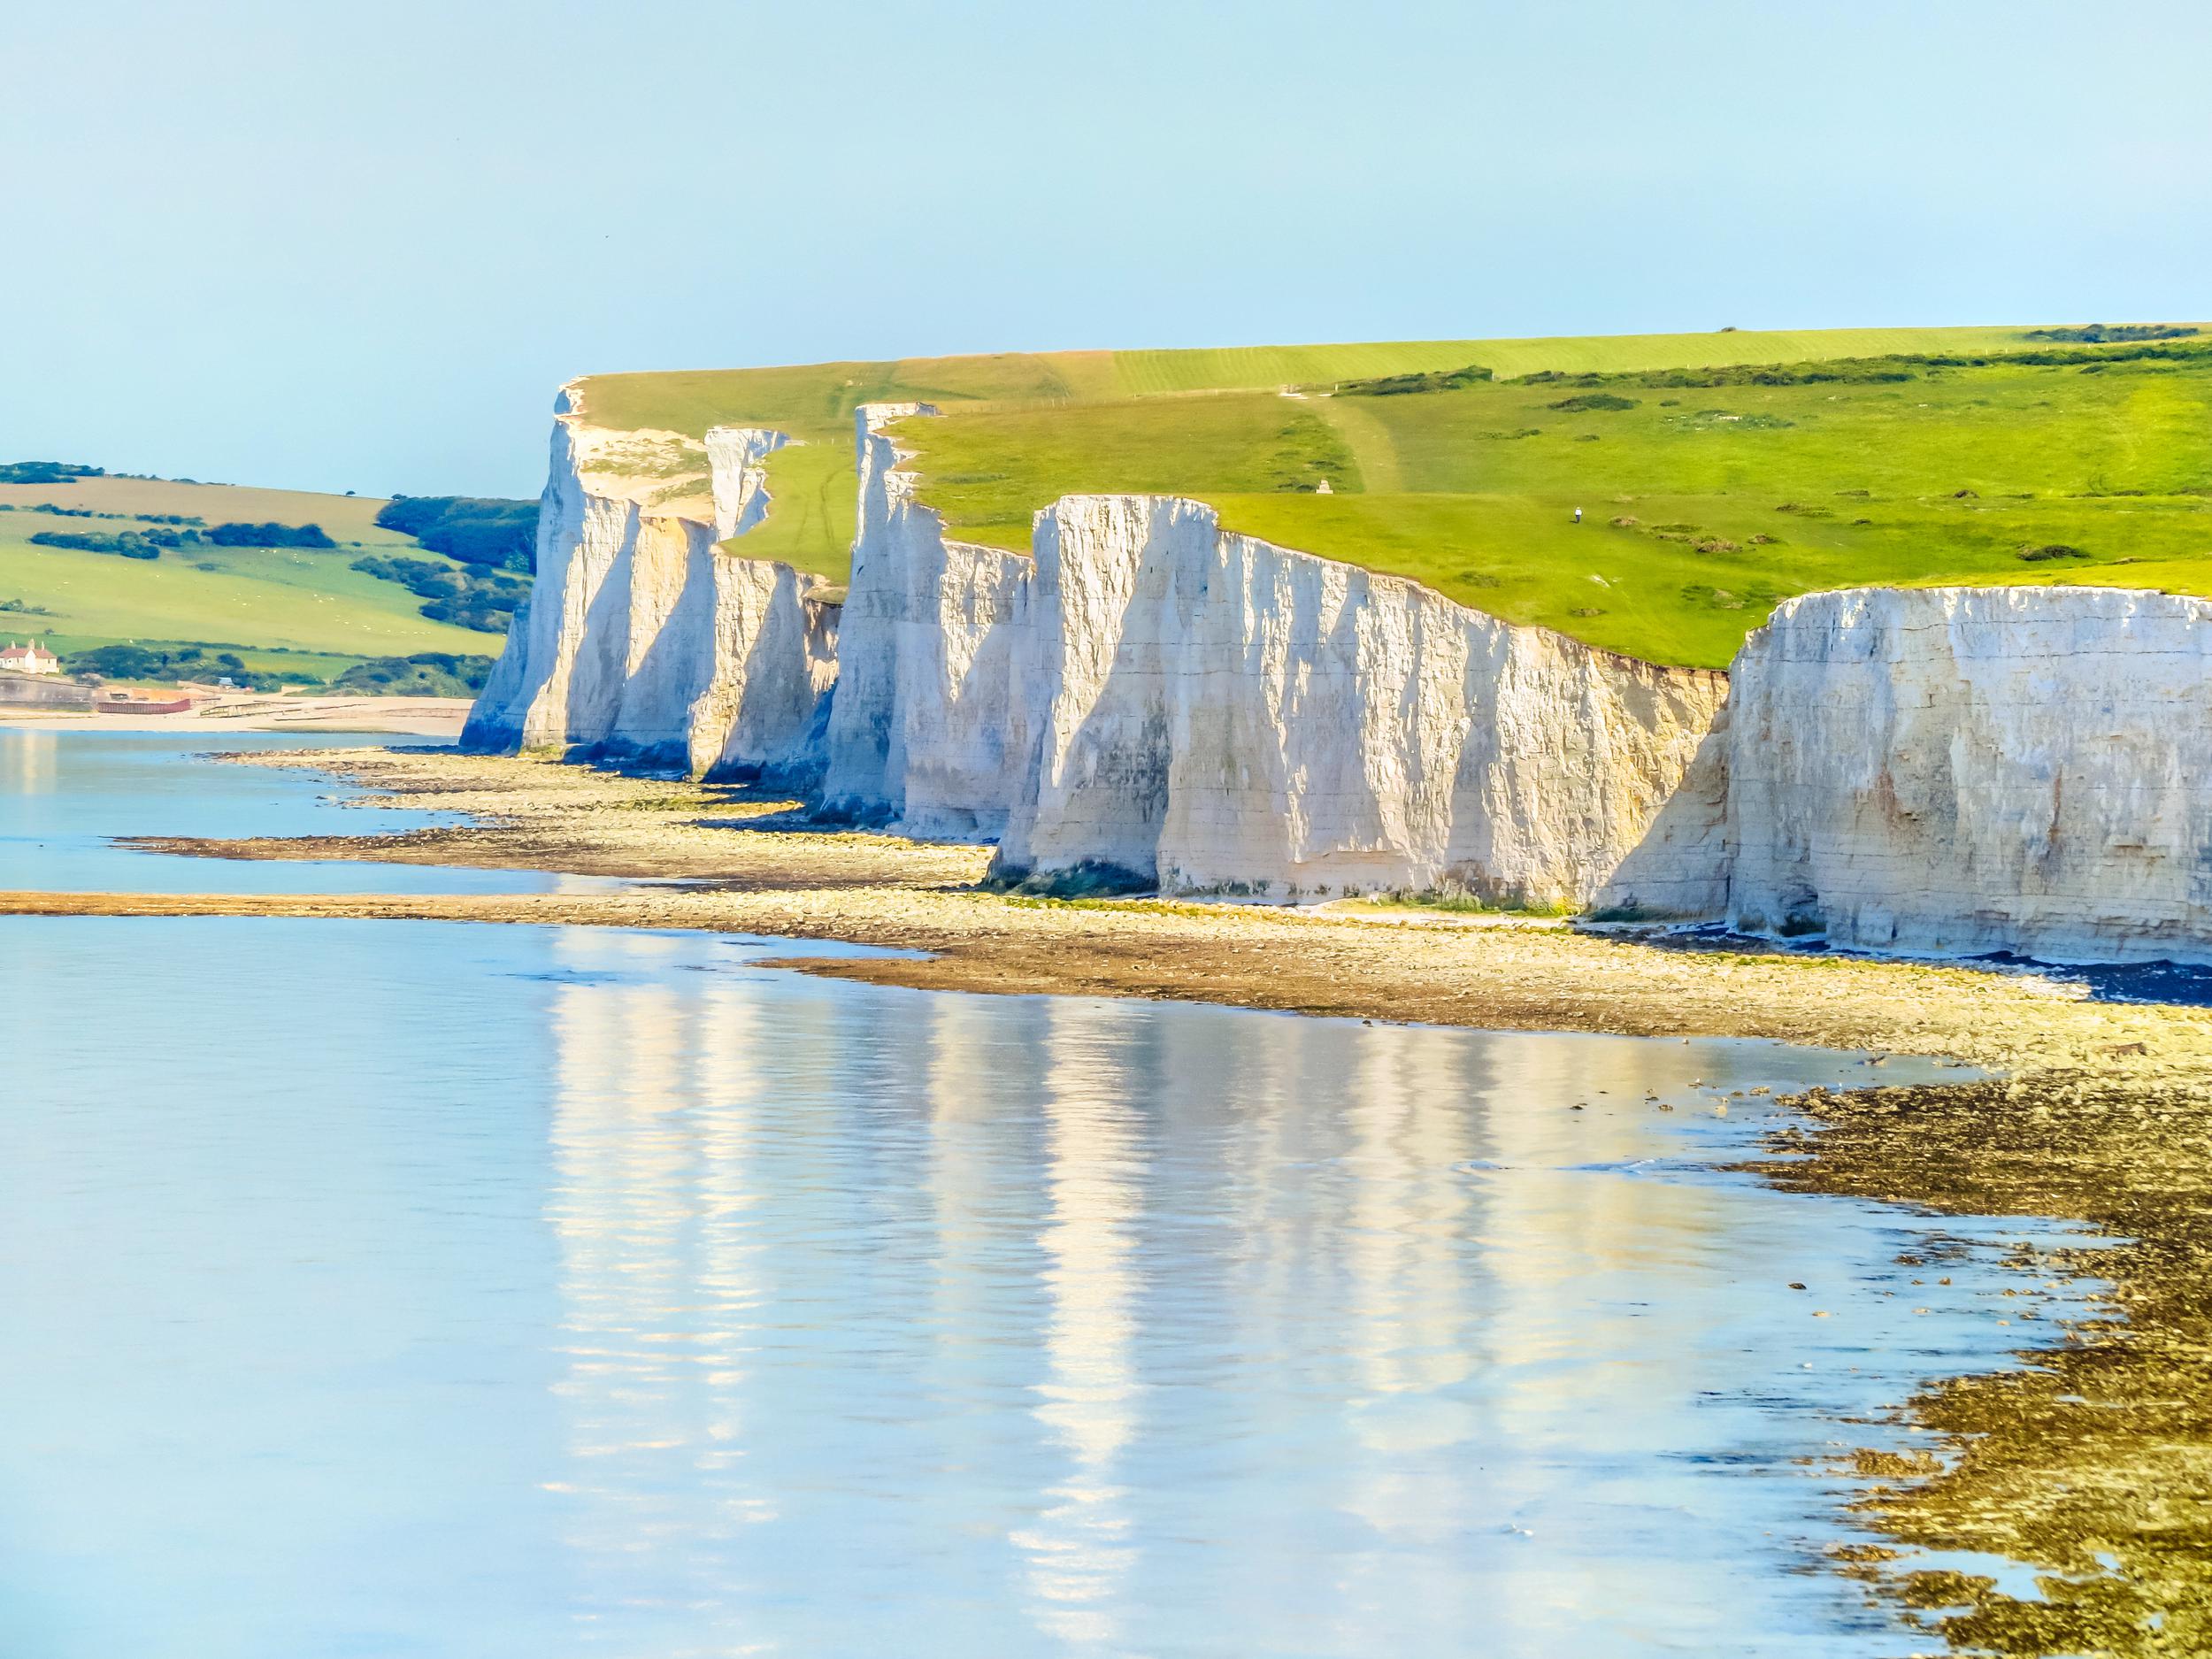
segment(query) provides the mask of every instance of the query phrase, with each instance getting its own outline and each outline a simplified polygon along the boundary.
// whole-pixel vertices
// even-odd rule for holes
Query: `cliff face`
[[[1030,626],[1019,638],[1024,763],[999,861],[1010,877],[1110,864],[1174,892],[1305,898],[1388,888],[1458,887],[1490,898],[1541,904],[1580,903],[1610,874],[1678,783],[1724,693],[1721,675],[1646,665],[1465,609],[1414,584],[1221,531],[1210,507],[1158,496],[1066,497],[1039,519]]]
[[[2055,959],[2212,959],[2212,604],[2155,593],[2072,587],[1862,590],[1812,595],[1784,603],[1738,656],[1730,704],[1689,790],[1668,807],[1652,840],[1626,863],[1605,902],[1727,918],[1745,931],[1818,933],[1843,945],[1939,954],[2008,949]]]
[[[919,503],[887,424],[933,411],[909,403],[859,411],[860,515],[831,723],[825,804],[833,813],[926,835],[1002,837],[999,873],[1013,880],[1101,866],[1171,892],[1291,897],[1449,884],[1492,896],[1546,903],[1578,902],[1609,874],[1678,782],[1725,687],[1719,675],[1640,664],[1465,610],[1415,585],[1221,532],[1210,508],[1158,497],[1067,497],[1037,520],[1032,558],[946,538],[939,515]]]
[[[565,391],[557,405],[548,484],[541,503],[535,588],[467,723],[464,744],[490,749],[558,749],[579,757],[681,769],[692,775],[818,772],[822,715],[835,671],[836,606],[824,597],[826,583],[783,565],[731,557],[715,545],[757,525],[769,507],[762,461],[787,441],[782,434],[751,428],[716,428],[703,443],[670,432],[611,433],[588,426]]]
[[[1032,560],[1025,557],[944,537],[941,516],[915,500],[916,477],[900,467],[903,457],[884,427],[895,419],[936,412],[926,404],[878,404],[856,411],[860,499],[850,580],[841,626],[839,683],[828,724],[825,810],[864,823],[899,823],[910,834],[989,839],[1001,833],[1019,785],[1014,661],[1017,638],[1026,631]]]
[[[1113,877],[1171,892],[1304,899],[1381,889],[1458,888],[1500,901],[1679,916],[1879,949],[2212,960],[2212,603],[2150,593],[2074,588],[1845,591],[1788,601],[1747,643],[1728,677],[1641,664],[1463,608],[1415,584],[1225,532],[1204,504],[1158,496],[1066,497],[1037,517],[1029,557],[947,538],[887,428],[927,405],[874,405],[858,413],[859,526],[842,622],[818,578],[717,549],[770,511],[763,462],[786,438],[766,429],[614,434],[590,427],[563,399],[540,525],[540,580],[464,740],[740,776],[763,769],[820,787],[830,812],[926,836],[999,838],[996,872],[1010,881]]]

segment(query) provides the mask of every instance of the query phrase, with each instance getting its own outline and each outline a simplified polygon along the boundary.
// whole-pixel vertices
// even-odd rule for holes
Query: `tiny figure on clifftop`
[[[1583,510],[1578,505],[1573,511],[1572,518],[1575,524],[1579,525],[1583,519]]]

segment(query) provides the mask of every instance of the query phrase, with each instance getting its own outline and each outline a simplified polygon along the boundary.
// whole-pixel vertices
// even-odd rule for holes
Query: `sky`
[[[1032,0],[1025,4],[782,4],[76,0],[69,6],[9,4],[0,50],[0,457],[80,460],[119,471],[364,493],[535,495],[557,387],[586,373],[1033,349],[1865,325],[2198,319],[2212,311],[2212,126],[2200,81],[2212,53],[2212,6],[2147,3],[1470,4]]]

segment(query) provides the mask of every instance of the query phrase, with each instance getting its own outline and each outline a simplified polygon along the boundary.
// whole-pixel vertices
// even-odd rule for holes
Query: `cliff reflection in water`
[[[578,934],[555,1000],[551,1218],[560,1247],[566,1467],[550,1474],[577,1570],[580,1627],[623,1651],[657,1640],[703,1651],[1120,1653],[1227,1639],[1252,1651],[1452,1651],[1476,1628],[1498,1654],[1776,1636],[1774,1650],[1846,1615],[1828,1582],[1777,1571],[1825,1540],[1827,1488],[1796,1465],[1820,1445],[1826,1412],[1870,1405],[1878,1379],[1796,1383],[1805,1307],[1765,1294],[1781,1263],[1874,1249],[1865,1218],[1659,1164],[1696,1151],[1694,1124],[1655,1113],[1643,1098],[1788,1076],[1836,1078],[1848,1062],[1749,1044],[1673,1044],[1386,1028],[1130,1002],[929,995],[755,972],[680,938]],[[1746,1461],[1792,1477],[1748,1482],[1721,1471]],[[1863,1357],[1867,1328],[1828,1332]]]
[[[1116,1607],[1137,1551],[1120,1462],[1136,1432],[1139,1395],[1135,1355],[1138,1277],[1133,1259],[1146,1162],[1116,1009],[1071,1002],[1050,1010],[1040,1052],[1039,1097],[1046,1119],[1044,1158],[1050,1207],[1041,1240],[1047,1264],[1041,1276],[1050,1304],[1042,1336],[1036,1415],[1064,1461],[1064,1474],[1043,1493],[1044,1511],[1013,1540],[1029,1556],[1034,1616],[1042,1630],[1072,1645],[1118,1645],[1123,1637]]]
[[[19,728],[12,732],[0,732],[0,796],[24,796],[52,794],[56,781],[58,757],[58,733],[47,731]]]

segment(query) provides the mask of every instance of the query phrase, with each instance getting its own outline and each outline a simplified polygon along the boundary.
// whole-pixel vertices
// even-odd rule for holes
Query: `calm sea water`
[[[29,1659],[301,1659],[312,1655],[723,1655],[1904,1654],[1917,1645],[1810,1564],[1839,1537],[1838,1453],[1906,1432],[1855,1424],[1924,1378],[2002,1363],[1993,1228],[1945,1226],[1968,1244],[1940,1288],[1893,1264],[1931,1225],[1873,1205],[1778,1194],[1714,1167],[1752,1144],[1763,1104],[1725,1090],[1863,1080],[1857,1058],[1759,1043],[1479,1034],[1132,1002],[961,996],[849,985],[756,965],[790,944],[628,932],[346,921],[10,918],[0,937],[0,1652]],[[157,822],[288,826],[319,810],[267,778],[132,754]],[[22,789],[11,771],[0,824],[17,867],[55,823],[141,825]],[[102,773],[113,740],[62,738],[50,779]]]
[[[342,803],[363,793],[308,773],[196,763],[204,753],[374,746],[390,740],[352,734],[73,733],[50,729],[0,727],[0,889],[163,892],[471,893],[585,890],[619,883],[540,872],[330,862],[297,864],[180,857],[112,847],[110,838],[134,835],[216,837],[391,833],[458,821],[450,815],[403,810],[350,810]]]

